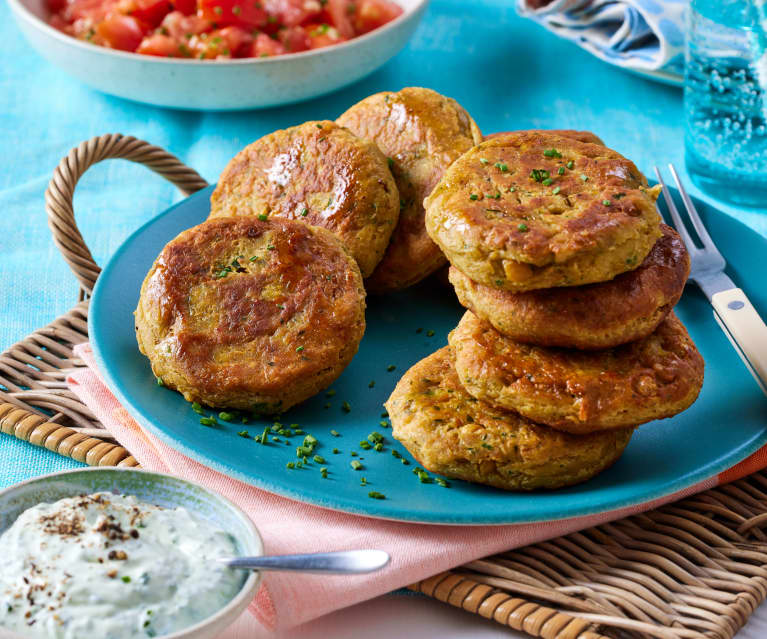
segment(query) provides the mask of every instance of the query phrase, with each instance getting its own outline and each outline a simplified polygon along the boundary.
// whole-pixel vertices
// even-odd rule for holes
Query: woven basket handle
[[[106,159],[124,159],[143,164],[176,185],[186,196],[207,186],[207,182],[193,169],[182,163],[177,157],[158,147],[136,138],[119,134],[107,134],[89,139],[72,149],[55,170],[45,194],[46,208],[49,226],[53,234],[54,241],[80,283],[82,289],[86,294],[90,294],[101,269],[96,263],[79,230],[74,217],[73,202],[74,191],[78,181],[90,166]]]

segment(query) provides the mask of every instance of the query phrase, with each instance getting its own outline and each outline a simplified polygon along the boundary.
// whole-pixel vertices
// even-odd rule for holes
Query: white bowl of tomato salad
[[[424,13],[428,0],[9,0],[16,20],[33,47],[48,60],[95,89],[124,98],[160,106],[196,110],[234,110],[270,107],[299,101],[322,95],[358,80],[384,64],[404,47]]]

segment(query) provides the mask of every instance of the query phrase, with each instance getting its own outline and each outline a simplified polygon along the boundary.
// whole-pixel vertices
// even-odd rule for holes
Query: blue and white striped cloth
[[[689,0],[548,0],[517,0],[517,11],[522,16],[532,18],[557,35],[569,39],[591,53],[608,62],[619,66],[642,71],[662,71],[673,74],[684,74],[684,35],[685,13]]]

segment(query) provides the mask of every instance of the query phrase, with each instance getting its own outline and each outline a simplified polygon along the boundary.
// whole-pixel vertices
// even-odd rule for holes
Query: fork
[[[765,394],[767,394],[767,327],[745,294],[725,273],[726,262],[709,235],[673,165],[669,163],[669,169],[679,191],[687,213],[703,247],[698,247],[687,229],[657,166],[655,171],[676,230],[682,238],[690,255],[691,263],[690,277],[702,290],[713,306],[715,319]]]

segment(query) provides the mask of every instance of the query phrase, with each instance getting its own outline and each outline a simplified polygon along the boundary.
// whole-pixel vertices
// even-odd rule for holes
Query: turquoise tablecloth
[[[73,81],[33,53],[19,35],[6,3],[0,3],[0,139],[5,150],[0,180],[0,345],[6,347],[69,309],[75,303],[78,286],[49,238],[42,197],[51,172],[62,155],[82,140],[107,132],[129,133],[170,149],[212,182],[235,151],[264,133],[309,119],[332,118],[357,100],[375,91],[411,85],[427,86],[460,100],[486,132],[515,128],[550,127],[591,129],[650,175],[653,165],[671,161],[683,167],[682,101],[680,89],[660,85],[613,68],[515,15],[512,1],[467,3],[463,0],[434,0],[409,47],[375,74],[345,90],[300,105],[245,113],[202,114],[157,109],[102,95]],[[145,170],[120,161],[94,167],[78,187],[75,203],[79,224],[97,260],[102,263],[132,230],[179,198],[171,186]],[[77,463],[0,434],[0,487],[53,470],[74,467]],[[767,235],[767,216],[722,207]]]

